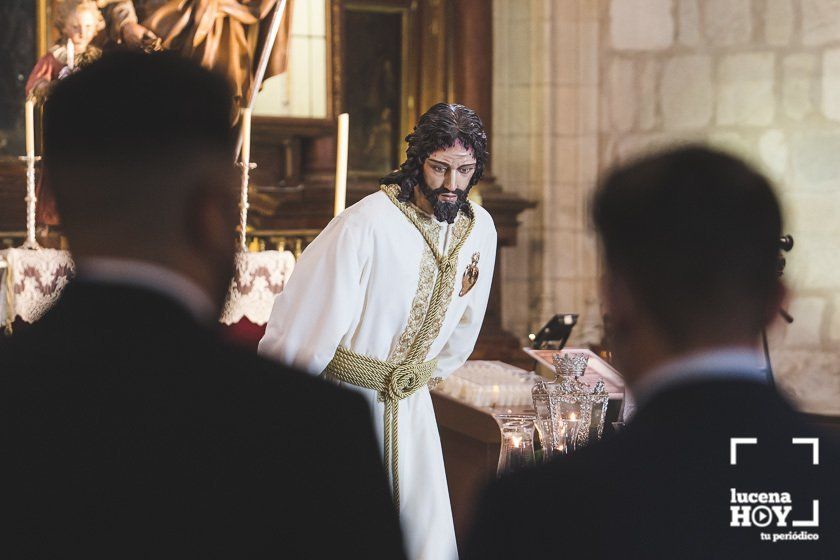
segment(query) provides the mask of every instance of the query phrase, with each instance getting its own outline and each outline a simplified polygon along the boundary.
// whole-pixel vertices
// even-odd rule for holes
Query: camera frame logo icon
[[[791,497],[788,492],[740,492],[734,488],[730,488],[730,527],[768,527],[775,522],[775,527],[819,527],[819,499],[812,500],[812,512],[811,519],[804,520],[800,519],[788,520],[792,510]],[[738,466],[738,446],[758,445],[758,439],[754,437],[731,437],[730,442],[730,465]],[[819,465],[819,438],[809,437],[796,437],[791,440],[792,445],[810,445],[812,449],[811,465]]]

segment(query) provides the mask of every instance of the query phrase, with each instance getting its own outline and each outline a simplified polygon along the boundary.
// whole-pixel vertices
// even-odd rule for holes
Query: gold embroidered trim
[[[405,213],[411,215],[414,219],[409,218],[418,228],[423,236],[427,239],[437,240],[439,236],[441,225],[438,221],[411,202],[401,202],[397,198],[400,192],[400,185],[393,184],[389,185],[382,185],[381,188],[393,203]],[[462,218],[460,212],[458,218]],[[433,245],[437,245],[436,241]]]
[[[417,289],[412,303],[408,321],[406,326],[400,337],[397,345],[389,356],[388,361],[399,363],[403,362],[418,331],[422,325],[434,285],[436,279],[437,269],[434,256],[428,246],[425,246],[420,264],[420,271]]]
[[[427,385],[430,391],[435,389],[438,385],[444,381],[445,380],[441,377],[433,377],[429,380]]]
[[[401,202],[396,198],[401,188],[397,185],[382,185],[382,189],[395,205],[402,210],[426,240],[426,246],[421,259],[418,286],[412,304],[408,322],[400,337],[397,345],[388,357],[390,362],[403,363],[425,319],[427,309],[438,271],[438,263],[444,259],[437,250],[433,253],[432,247],[437,248],[437,242],[439,238],[440,224],[413,204]],[[438,336],[452,299],[458,267],[456,261],[456,266],[448,268],[446,275],[442,280],[444,293],[449,294],[440,309],[428,311],[433,313],[430,334],[422,343],[417,354],[423,358],[428,354],[429,349]],[[450,247],[458,247],[461,241],[471,231],[472,220],[461,211],[455,221]]]
[[[388,361],[396,363],[401,363],[405,360],[412,343],[423,323],[436,278],[437,270],[435,257],[427,243],[424,248],[420,264],[420,271],[417,289],[412,303],[408,321],[404,330],[401,334],[397,344],[389,356]],[[421,224],[427,236],[434,239],[439,238],[440,224],[413,204],[400,202],[396,198],[400,190],[398,185],[393,184],[381,187],[394,204],[410,212],[417,218],[415,222]]]
[[[437,338],[455,292],[455,282],[458,270],[457,255],[455,265],[446,269],[446,274],[442,280],[444,292],[447,296],[437,312],[431,325],[431,332],[433,336],[429,336],[423,341],[419,355],[425,357],[428,353],[431,346]],[[450,246],[454,247],[458,246],[459,242],[467,235],[472,221],[460,212],[455,222]],[[433,314],[436,310],[430,310]]]

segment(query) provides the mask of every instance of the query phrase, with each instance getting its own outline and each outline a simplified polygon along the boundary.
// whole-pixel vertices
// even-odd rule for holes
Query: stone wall
[[[586,226],[585,201],[596,177],[598,142],[598,54],[599,12],[596,5],[587,0],[493,0],[494,49],[493,134],[491,145],[491,166],[501,186],[539,204],[537,208],[523,213],[518,246],[502,250],[503,318],[505,328],[521,337],[525,344],[527,334],[536,330],[556,312],[579,312],[584,329],[577,329],[578,340],[600,338],[597,327],[599,313],[595,285],[597,258],[593,237]]]
[[[840,413],[840,219],[840,56],[840,0],[612,0],[602,6],[601,108],[600,161],[602,168],[640,151],[681,141],[704,140],[744,156],[774,178],[786,212],[786,230],[794,235],[797,244],[788,259],[786,278],[794,292],[789,308],[796,320],[791,326],[776,328],[770,337],[778,383],[808,410]]]
[[[535,329],[555,311],[579,311],[590,326],[597,313],[596,285],[597,261],[585,214],[585,202],[600,170],[643,151],[687,141],[706,141],[747,158],[775,179],[786,213],[786,230],[797,238],[785,275],[793,294],[789,307],[796,320],[791,326],[778,325],[770,335],[778,384],[809,411],[840,414],[840,103],[840,0],[494,0],[494,109],[493,166],[502,185],[540,203],[539,208],[526,214],[521,244],[503,254],[504,319],[506,327],[519,334]],[[592,337],[590,333],[578,332],[579,340]]]

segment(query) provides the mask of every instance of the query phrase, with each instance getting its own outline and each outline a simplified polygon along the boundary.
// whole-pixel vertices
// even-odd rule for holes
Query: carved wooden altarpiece
[[[403,140],[421,113],[439,101],[460,102],[478,111],[492,139],[492,11],[485,0],[325,0],[327,105],[325,118],[254,116],[252,158],[259,165],[252,175],[251,218],[256,245],[290,250],[298,254],[331,219],[335,160],[335,116],[344,111],[351,112],[351,150],[347,200],[348,206],[378,189],[378,180],[400,162],[405,152]],[[485,322],[473,359],[498,359],[528,367],[532,364],[521,352],[520,338],[502,330],[500,277],[502,248],[515,246],[519,214],[534,204],[501,189],[492,175],[492,144],[490,166],[478,187],[483,205],[495,219],[499,235],[496,275]],[[15,159],[0,160],[0,241],[16,246],[23,237],[25,168]],[[32,60],[46,50],[49,39],[49,0],[37,0],[35,22],[28,21]],[[51,240],[40,239],[42,245],[57,247],[60,241],[54,234]]]

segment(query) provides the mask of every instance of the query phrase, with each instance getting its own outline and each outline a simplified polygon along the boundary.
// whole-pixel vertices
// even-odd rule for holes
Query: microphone
[[[779,247],[780,251],[788,252],[792,250],[794,246],[794,239],[792,235],[787,234],[781,237],[779,241]]]
[[[782,253],[785,252],[790,252],[794,246],[794,239],[792,235],[788,234],[783,236],[779,239],[779,248],[780,252],[777,265],[777,272],[779,276],[782,276],[786,265],[786,260]],[[783,319],[789,324],[793,323],[794,319],[785,309],[779,309],[779,312]]]

